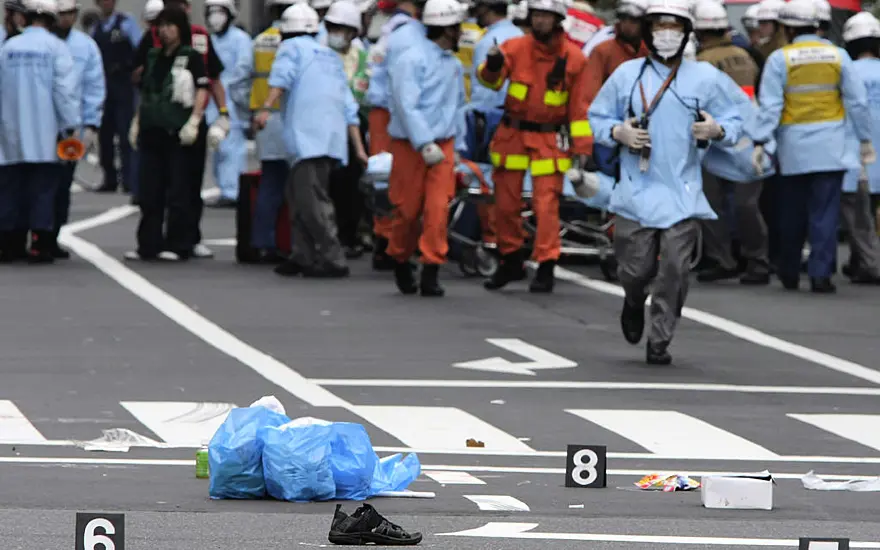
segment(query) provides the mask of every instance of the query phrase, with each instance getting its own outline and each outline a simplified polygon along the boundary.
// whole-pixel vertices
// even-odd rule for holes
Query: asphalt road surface
[[[54,266],[9,266],[0,271],[3,314],[0,334],[0,549],[73,549],[75,511],[124,512],[126,549],[283,549],[325,546],[334,503],[296,504],[271,501],[211,501],[206,480],[195,479],[194,450],[211,436],[232,405],[246,406],[263,395],[277,395],[290,416],[363,423],[380,455],[416,450],[424,473],[409,489],[436,495],[432,498],[381,498],[372,503],[394,522],[426,534],[422,547],[467,549],[658,548],[796,548],[798,537],[847,537],[855,547],[880,548],[879,492],[805,490],[800,479],[809,470],[834,481],[880,476],[880,373],[878,328],[880,289],[854,287],[840,280],[837,296],[784,292],[777,283],[765,288],[694,284],[667,368],[644,365],[644,346],[627,346],[619,332],[620,291],[588,266],[565,266],[555,295],[533,297],[522,283],[492,294],[451,267],[442,273],[448,296],[441,300],[399,296],[389,274],[372,272],[366,259],[352,262],[353,277],[340,281],[286,280],[267,268],[237,265],[233,258],[233,212],[206,210],[202,229],[217,258],[173,265],[121,263],[122,254],[133,247],[137,215],[123,197],[77,193],[67,243],[75,258]],[[704,509],[700,492],[646,492],[633,485],[644,474],[675,471],[696,478],[713,474],[763,471],[774,473],[773,511]],[[567,445],[597,445],[607,447],[607,488],[565,488]],[[125,453],[83,449],[106,432],[137,438]],[[484,448],[467,447],[470,438],[484,442]]]

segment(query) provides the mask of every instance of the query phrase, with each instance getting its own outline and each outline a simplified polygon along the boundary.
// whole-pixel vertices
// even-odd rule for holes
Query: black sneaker
[[[638,344],[643,335],[645,323],[645,316],[644,305],[632,306],[625,297],[620,318],[620,323],[622,332],[627,342],[633,345]]]
[[[422,533],[409,533],[401,527],[390,522],[380,514],[370,504],[364,504],[349,517],[342,509],[342,505],[337,505],[328,538],[331,543],[341,545],[365,545],[370,543],[389,546],[418,545],[422,539]]]

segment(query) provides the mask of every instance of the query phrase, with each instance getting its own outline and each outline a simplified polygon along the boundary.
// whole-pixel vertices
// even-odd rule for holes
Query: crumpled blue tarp
[[[279,427],[268,427],[259,431],[259,436],[263,443],[263,470],[268,494],[276,499],[296,502],[323,501],[333,499],[336,491],[331,462],[332,449],[331,442],[332,429],[325,425],[312,425],[298,426],[289,423]]]

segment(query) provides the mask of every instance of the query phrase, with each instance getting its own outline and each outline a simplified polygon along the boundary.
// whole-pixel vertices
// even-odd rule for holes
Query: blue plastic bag
[[[280,426],[290,421],[288,416],[271,411],[263,406],[245,408],[236,408],[232,409],[223,424],[218,428],[209,445],[209,459],[210,481],[209,494],[212,499],[258,499],[266,496],[262,462],[262,444],[257,435],[258,430],[270,426]]]
[[[288,425],[278,427],[269,427],[261,430],[259,436],[263,443],[263,473],[268,494],[277,499],[298,502],[329,500],[334,499],[336,488],[331,463],[332,450],[331,445],[333,430],[332,426],[319,424],[303,425]]]
[[[335,499],[340,500],[364,500],[371,496],[371,487],[375,470],[379,462],[378,456],[374,452],[370,438],[362,425],[353,423],[340,423],[330,424],[332,434],[331,447],[332,453],[330,462],[335,482]]]
[[[404,491],[421,473],[420,461],[415,453],[411,453],[402,459],[400,453],[383,458],[377,463],[370,492],[374,496],[384,491]]]

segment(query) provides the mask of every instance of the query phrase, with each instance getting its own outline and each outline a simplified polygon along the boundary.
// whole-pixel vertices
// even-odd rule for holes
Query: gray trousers
[[[703,170],[703,191],[710,205],[718,216],[718,220],[701,220],[705,256],[715,261],[723,269],[732,270],[737,267],[737,262],[732,253],[730,225],[728,218],[729,209],[725,207],[727,195],[732,186],[734,196],[734,208],[741,255],[748,261],[748,270],[753,273],[765,274],[769,272],[768,250],[768,230],[760,209],[759,202],[764,180],[748,183],[732,182],[712,175]]]
[[[685,220],[667,229],[646,228],[634,221],[619,216],[615,217],[614,248],[618,266],[618,276],[626,294],[626,300],[633,306],[643,305],[647,297],[648,285],[653,281],[651,296],[649,343],[667,344],[671,341],[688,292],[690,267],[700,231],[699,221],[692,219]]]
[[[290,173],[286,187],[286,194],[291,220],[291,260],[303,268],[346,267],[344,253],[338,241],[334,207],[329,195],[330,175],[338,161],[327,157],[321,157],[302,160],[296,163]]]
[[[855,193],[843,193],[841,197],[841,221],[848,235],[851,253],[851,259],[855,261],[853,267],[868,274],[876,277],[880,276],[880,241],[876,232],[874,216],[871,211],[871,200],[870,195],[866,189],[861,189]]]

